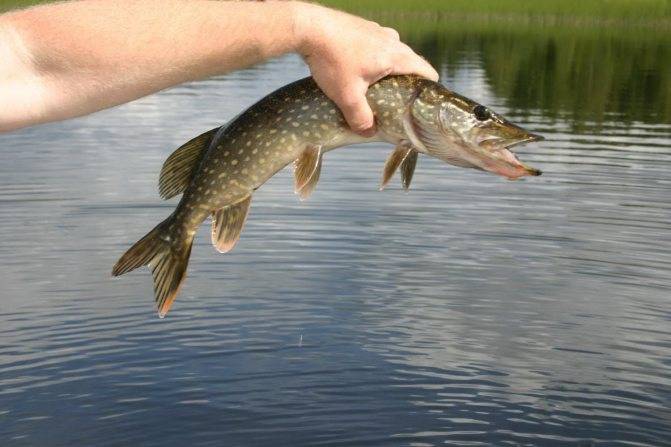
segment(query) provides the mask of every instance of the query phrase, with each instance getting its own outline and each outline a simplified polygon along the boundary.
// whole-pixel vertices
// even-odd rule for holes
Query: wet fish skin
[[[172,214],[126,252],[114,266],[113,275],[120,275],[146,264],[152,269],[159,317],[165,316],[172,304],[184,279],[194,235],[204,220],[212,215],[212,242],[219,252],[228,252],[237,242],[248,212],[253,192],[287,164],[295,162],[295,191],[303,200],[312,192],[319,178],[323,154],[338,147],[360,142],[385,141],[397,146],[385,166],[382,187],[400,165],[405,189],[409,188],[418,152],[433,156],[459,166],[489,170],[513,178],[525,175],[538,175],[539,171],[521,164],[505,147],[539,138],[510,123],[487,109],[488,121],[475,116],[482,106],[447,89],[440,84],[415,76],[390,76],[371,86],[366,95],[376,118],[377,134],[367,139],[351,132],[337,106],[321,91],[312,78],[306,78],[287,85],[260,100],[227,125],[204,133],[177,149],[166,161],[161,171],[159,190],[164,199],[183,193],[181,200]]]

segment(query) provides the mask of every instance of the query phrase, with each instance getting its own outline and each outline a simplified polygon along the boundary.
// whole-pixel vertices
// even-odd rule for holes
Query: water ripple
[[[405,194],[395,180],[382,194],[376,190],[388,148],[380,143],[328,153],[319,187],[309,202],[298,203],[292,193],[290,171],[282,172],[257,192],[245,233],[233,254],[214,254],[205,229],[196,238],[187,283],[170,316],[160,321],[153,314],[150,277],[145,269],[114,280],[108,274],[119,253],[171,211],[174,201],[160,203],[156,190],[156,174],[165,155],[191,136],[221,123],[266,92],[306,73],[298,58],[286,58],[234,75],[183,86],[89,117],[1,136],[0,173],[0,244],[3,298],[0,302],[0,439],[3,445],[357,445],[662,446],[671,438],[671,315],[669,311],[671,231],[671,125],[609,121],[584,124],[581,133],[562,120],[549,120],[538,109],[518,116],[490,91],[479,57],[446,71],[445,80],[455,89],[495,105],[514,120],[547,136],[547,141],[520,150],[521,157],[547,172],[538,179],[510,182],[421,157],[411,193]]]

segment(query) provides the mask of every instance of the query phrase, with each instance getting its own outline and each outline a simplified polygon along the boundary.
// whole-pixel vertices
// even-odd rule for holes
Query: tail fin
[[[180,241],[171,239],[168,229],[173,217],[171,216],[156,227],[131,247],[116,263],[112,272],[112,276],[118,276],[147,264],[152,270],[154,285],[154,291],[159,317],[163,318],[169,310],[184,280],[193,241],[193,235],[184,235],[187,239]]]

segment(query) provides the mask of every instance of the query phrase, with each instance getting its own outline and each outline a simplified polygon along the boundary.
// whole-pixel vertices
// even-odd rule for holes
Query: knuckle
[[[400,36],[398,32],[395,29],[387,27],[384,27],[383,29],[385,33],[395,40],[400,40]]]

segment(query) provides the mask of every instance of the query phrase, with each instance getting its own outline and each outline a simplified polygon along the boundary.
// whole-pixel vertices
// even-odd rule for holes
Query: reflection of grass
[[[575,18],[616,19],[632,20],[639,19],[657,19],[671,17],[671,2],[667,0],[510,0],[423,0],[416,1],[399,0],[319,0],[323,4],[358,12],[374,13],[378,12],[410,14],[432,13],[451,14],[461,15],[465,14],[518,16],[522,17],[541,16]]]
[[[413,24],[407,21],[397,24],[402,36],[415,49],[430,59],[433,64],[449,71],[461,66],[466,58],[477,57],[481,62],[492,90],[506,101],[509,106],[520,111],[540,108],[547,117],[565,117],[575,122],[588,121],[600,122],[611,113],[624,121],[667,122],[671,121],[671,33],[634,28],[624,32],[616,28],[572,28],[552,26],[520,26],[509,23],[479,24],[438,21]]]
[[[538,20],[526,20],[510,16],[470,16],[466,17],[454,16],[444,16],[428,13],[424,15],[403,17],[390,14],[378,14],[376,17],[382,24],[396,28],[403,35],[420,36],[424,34],[446,34],[508,32],[561,37],[576,36],[599,38],[627,38],[641,40],[671,39],[671,18],[661,21],[651,19],[636,23],[644,26],[628,26],[624,28],[617,26],[582,26],[588,24],[578,20],[568,23],[562,23],[559,19],[550,17],[538,18]],[[652,32],[650,26],[667,23],[670,27],[656,27]]]
[[[623,121],[668,122],[671,118],[671,0],[429,0],[417,1],[395,0],[323,0],[320,2],[363,14],[400,31],[403,39],[437,66],[449,71],[461,66],[465,58],[476,57],[480,59],[490,85],[494,92],[519,112],[537,108],[546,116],[567,118],[575,123],[586,121],[600,122],[612,113]]]

